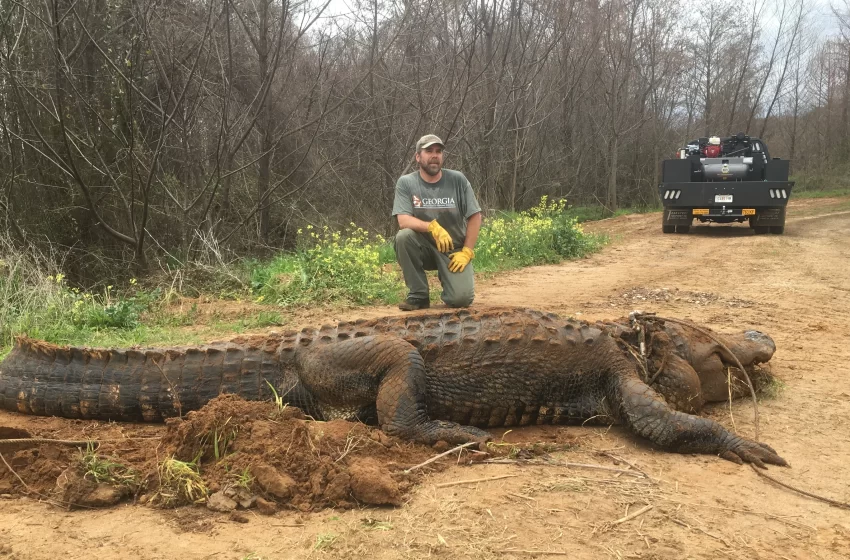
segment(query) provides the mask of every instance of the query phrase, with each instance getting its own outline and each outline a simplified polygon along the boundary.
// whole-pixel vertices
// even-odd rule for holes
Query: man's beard
[[[430,163],[420,162],[420,169],[430,176],[434,177],[438,175],[441,171],[441,165],[438,163]]]

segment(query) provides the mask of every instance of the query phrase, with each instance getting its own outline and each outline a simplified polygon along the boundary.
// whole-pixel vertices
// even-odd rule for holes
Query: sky
[[[839,35],[838,23],[831,10],[833,5],[850,11],[850,0],[807,0],[806,5],[812,12],[812,26],[822,38],[827,35]],[[352,0],[331,0],[324,16],[328,19],[338,15],[351,13],[356,3]],[[765,0],[745,0],[741,5],[742,13],[747,11],[743,9],[745,5],[750,6],[752,2]],[[315,5],[319,5],[327,0],[310,0]],[[777,4],[784,0],[767,0],[768,4]],[[772,27],[769,22],[765,20],[765,29]],[[691,2],[702,0],[689,0]]]

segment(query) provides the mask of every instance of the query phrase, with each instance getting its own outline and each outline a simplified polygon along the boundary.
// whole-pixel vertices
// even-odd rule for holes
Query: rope
[[[780,486],[800,494],[829,504],[841,508],[850,509],[850,503],[842,502],[838,501],[805,491],[778,480],[761,471],[753,465],[750,465],[759,476],[763,477]]]
[[[685,326],[693,329],[707,336],[715,342],[730,355],[732,356],[735,361],[737,366],[744,375],[750,390],[753,401],[755,413],[755,439],[758,440],[759,420],[757,402],[754,387],[746,370],[734,354],[716,337],[709,332],[689,322],[682,320],[659,317],[654,315],[649,316],[639,313],[635,313],[633,317],[645,320],[652,320],[667,321]],[[782,487],[807,497],[844,509],[850,509],[850,503],[835,500],[809,492],[780,481],[758,469],[755,465],[751,464],[752,470],[762,477]],[[652,376],[653,381],[665,364],[662,362],[661,368]],[[668,355],[665,355],[663,361],[666,361]],[[729,381],[731,387],[731,379]]]
[[[664,368],[666,364],[668,358],[671,352],[667,352],[663,356],[661,364],[657,370],[648,381],[647,384],[651,386]]]
[[[107,442],[127,441],[136,440],[157,440],[162,438],[155,435],[155,437],[118,438],[94,440],[69,440],[42,438],[27,438],[5,439],[0,439],[0,447],[5,445],[26,444],[39,444],[46,443],[73,446],[85,446]]]

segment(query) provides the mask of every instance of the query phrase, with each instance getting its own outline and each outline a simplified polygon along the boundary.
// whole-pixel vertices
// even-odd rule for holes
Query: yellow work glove
[[[454,253],[450,256],[449,271],[456,273],[462,272],[469,263],[474,257],[474,253],[472,249],[464,246],[460,251]]]
[[[453,242],[449,233],[435,220],[434,220],[429,223],[428,229],[435,241],[438,251],[444,253],[453,249]]]

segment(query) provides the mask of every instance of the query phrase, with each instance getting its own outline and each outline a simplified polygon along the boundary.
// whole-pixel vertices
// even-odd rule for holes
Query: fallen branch
[[[676,505],[684,505],[699,508],[704,508],[721,511],[753,515],[776,520],[787,524],[797,528],[804,528],[816,533],[816,528],[810,525],[789,519],[790,516],[781,516],[766,512],[743,509],[715,506],[704,504],[689,502],[662,497],[661,499]],[[796,517],[802,517],[801,514]]]
[[[520,476],[516,474],[509,474],[507,475],[503,475],[492,477],[481,478],[456,481],[436,484],[435,487],[440,488],[453,486],[457,485],[468,484],[491,481],[513,477]]]
[[[441,458],[454,452],[473,445],[477,445],[479,442],[474,441],[465,443],[449,450],[439,454],[419,464],[409,468],[404,471],[403,470],[404,474],[408,474],[413,471],[424,466],[429,464]]]
[[[731,544],[727,540],[720,536],[711,533],[700,527],[696,526],[692,526],[680,520],[667,515],[666,518],[671,521],[689,530],[697,530],[705,534],[722,542],[728,548],[732,548]]]
[[[522,553],[536,555],[569,555],[569,553],[565,551],[548,551],[540,550],[518,549],[503,549],[503,552],[509,552]]]
[[[621,457],[617,456],[605,451],[600,451],[599,453],[612,459],[615,461],[619,461],[624,463],[628,465],[632,469],[637,472],[641,474],[648,479],[649,479],[657,483],[657,479],[652,478],[645,472],[632,463],[625,459]]]
[[[20,482],[28,493],[32,493],[33,492],[27,484],[9,464],[0,452],[0,459],[7,468]]]
[[[664,353],[664,355],[660,366],[647,382],[647,385],[652,386],[652,385],[663,370],[666,365],[667,360],[671,352]]]
[[[592,464],[562,462],[550,461],[543,462],[523,461],[508,459],[494,459],[482,461],[483,464],[527,464],[553,466],[558,466],[570,468],[580,468],[625,474],[638,478],[646,478],[653,480],[642,472],[615,468]]]
[[[0,447],[7,445],[9,446],[14,445],[19,446],[27,444],[31,444],[33,445],[46,443],[82,447],[97,443],[95,440],[61,440],[42,438],[16,438],[14,439],[0,439]]]
[[[726,370],[727,376],[727,382],[728,400],[730,420],[733,428],[733,432],[737,434],[737,429],[734,418],[733,409],[732,384],[731,371],[731,367],[727,366]]]
[[[642,508],[615,521],[611,523],[612,527],[626,522],[631,520],[645,513],[653,508],[654,506],[650,504],[645,506]]]
[[[649,478],[644,473],[630,470],[612,468],[600,465],[564,462],[555,464],[570,468],[579,468],[605,471],[626,474],[636,477],[642,477]]]

